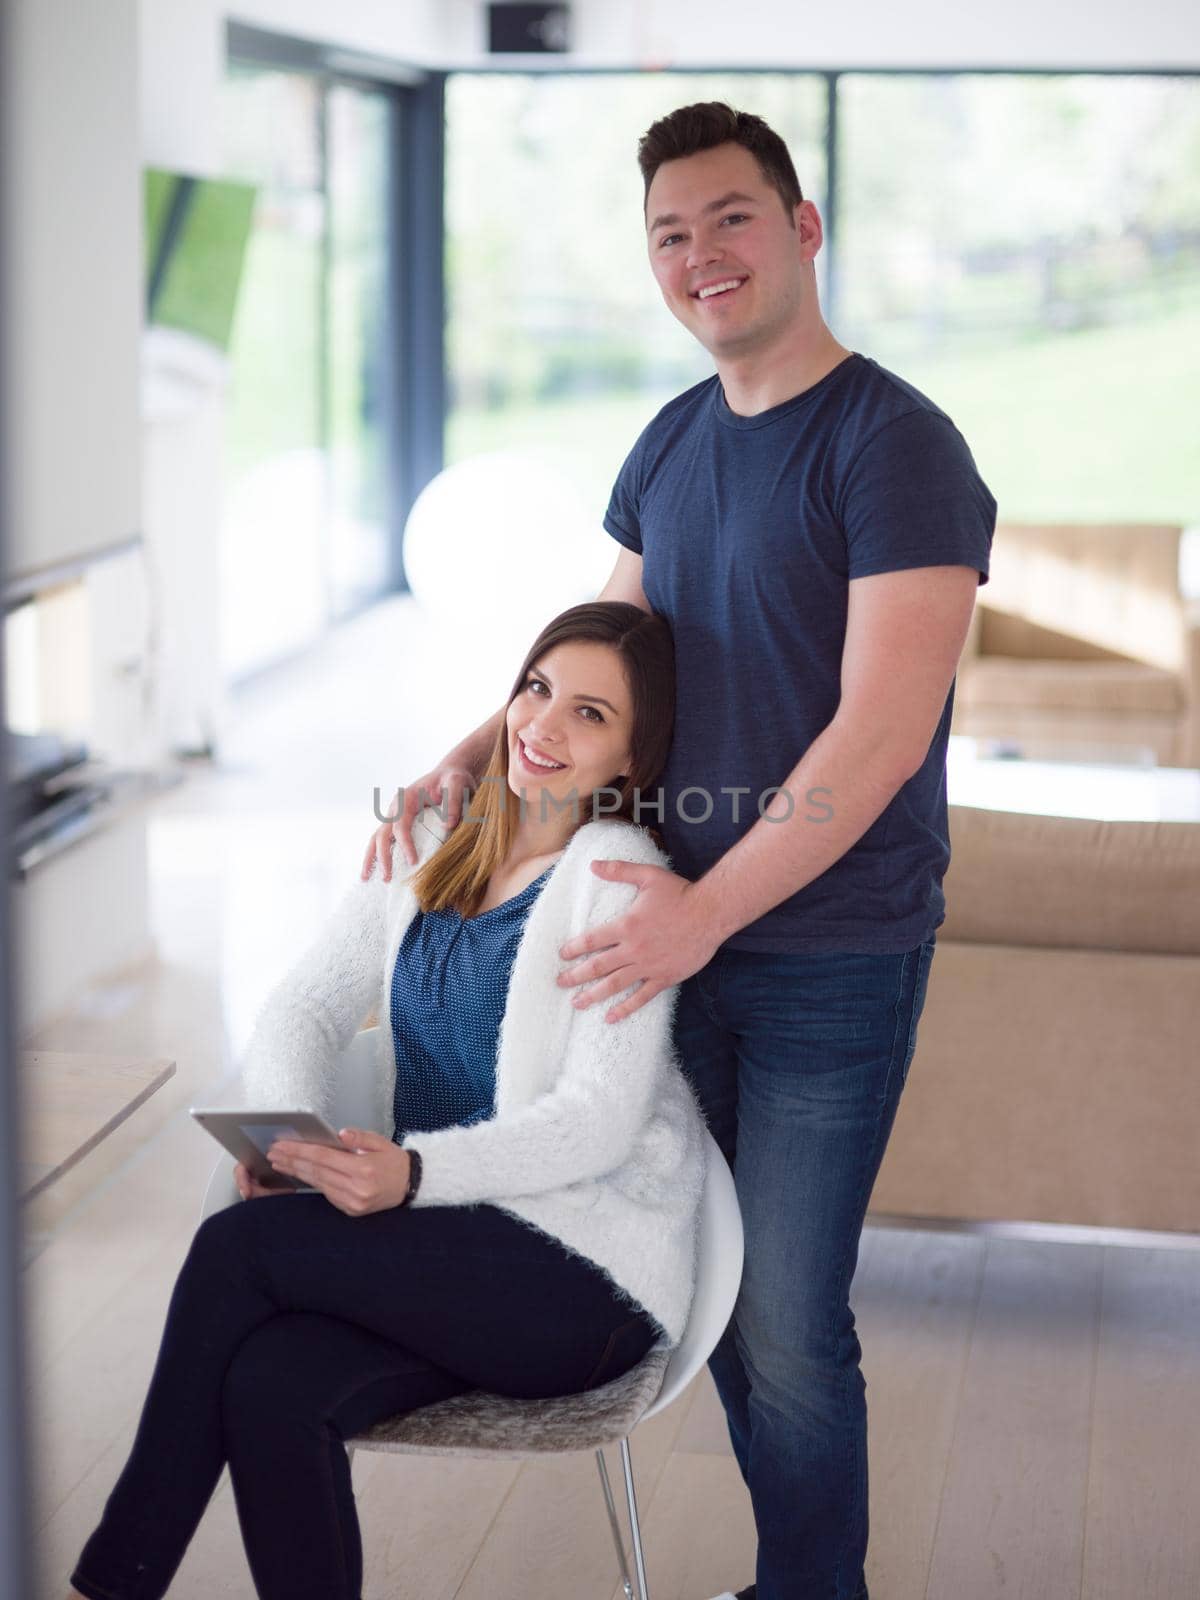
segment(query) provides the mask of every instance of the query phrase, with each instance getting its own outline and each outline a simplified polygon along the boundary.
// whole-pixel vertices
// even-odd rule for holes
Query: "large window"
[[[635,141],[654,118],[687,101],[721,98],[764,115],[789,142],[804,192],[817,201],[832,236],[818,261],[819,281],[835,334],[923,389],[956,419],[1008,518],[1192,521],[1200,517],[1200,459],[1194,443],[1200,384],[1200,77],[960,74],[702,74],[452,75],[447,92],[447,213],[450,400],[446,452],[451,461],[499,446],[541,453],[571,471],[599,515],[618,465],[644,422],[669,397],[713,370],[709,358],[661,305],[645,256]],[[826,149],[833,147],[837,194],[826,194]]]
[[[232,337],[226,452],[225,514],[221,538],[222,660],[231,681],[310,642],[330,623],[384,589],[388,575],[387,436],[384,419],[387,365],[396,355],[384,334],[392,112],[387,92],[332,80],[323,74],[233,63],[225,80],[222,123],[225,172],[258,184],[259,191]]]
[[[446,171],[449,407],[446,454],[450,462],[492,449],[517,448],[569,471],[600,518],[617,469],[641,427],[669,397],[713,372],[711,359],[663,306],[647,262],[636,144],[653,120],[687,99],[723,98],[761,110],[789,143],[804,193],[824,204],[826,83],[819,77],[768,74],[527,76],[455,75],[448,82]]]
[[[1200,380],[1200,78],[1006,75],[878,76],[848,74],[839,80],[840,167],[837,332],[924,389],[957,420],[1009,519],[1187,521],[1200,517],[1200,456],[1195,447]]]

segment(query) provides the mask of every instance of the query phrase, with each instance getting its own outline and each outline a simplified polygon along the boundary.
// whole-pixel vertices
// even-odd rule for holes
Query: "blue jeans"
[[[732,1319],[708,1363],[727,1418],[733,1449],[751,1497],[758,1535],[757,1600],[868,1600],[864,1568],[868,1537],[867,1413],[860,1347],[848,1298],[865,1214],[913,1055],[937,935],[904,954],[764,954],[725,948],[681,987],[675,1019],[675,1045],[713,1133],[733,1172],[745,1229],[745,1271]]]
[[[601,1269],[520,1220],[493,1206],[395,1209],[350,1218],[320,1194],[302,1193],[241,1201],[202,1222],[179,1273],[133,1449],[69,1581],[90,1600],[157,1600],[165,1594],[227,1461],[255,1592],[266,1600],[360,1600],[362,1551],[345,1441],[378,1421],[478,1387],[525,1399],[582,1392],[619,1376],[639,1361],[662,1330],[649,1314],[628,1301]]]

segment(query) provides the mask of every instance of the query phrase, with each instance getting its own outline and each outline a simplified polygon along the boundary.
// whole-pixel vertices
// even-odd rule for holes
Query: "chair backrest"
[[[698,1228],[695,1292],[687,1327],[680,1343],[671,1353],[659,1395],[640,1420],[645,1421],[672,1402],[705,1364],[729,1323],[741,1284],[744,1256],[743,1225],[732,1172],[711,1134],[705,1129],[706,1171]]]
[[[336,1126],[367,1127],[381,1133],[391,1134],[391,1125],[384,1126],[382,1120],[383,1109],[378,1103],[379,1066],[378,1055],[380,1030],[377,1025],[358,1031],[342,1055],[335,1095]]]

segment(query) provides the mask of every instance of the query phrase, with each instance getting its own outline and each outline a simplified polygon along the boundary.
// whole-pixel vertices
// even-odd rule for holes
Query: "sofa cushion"
[[[962,664],[956,686],[956,701],[973,708],[992,707],[1019,709],[1046,708],[1086,711],[1147,712],[1177,715],[1184,707],[1183,683],[1178,674],[1148,665],[1110,661],[1070,661],[983,656]]]
[[[1134,660],[1177,673],[1186,659],[1180,579],[1181,529],[1179,525],[1016,524],[1001,520],[994,533],[989,584],[984,597],[987,605],[1058,633],[1074,636]]]
[[[1134,951],[1188,955],[1200,954],[1200,823],[1096,820],[1028,814],[952,805],[948,807],[951,860],[945,876],[946,915],[938,939],[1031,946]]]
[[[1195,1233],[1200,1225],[1200,1169],[1196,1157],[1196,1130],[1200,1125],[1200,1077],[1195,1066],[1195,1041],[1200,1035],[1200,959],[1119,952],[1017,948],[1007,944],[938,943],[911,1070],[871,1200],[871,1213],[927,1218],[1018,1221]]]

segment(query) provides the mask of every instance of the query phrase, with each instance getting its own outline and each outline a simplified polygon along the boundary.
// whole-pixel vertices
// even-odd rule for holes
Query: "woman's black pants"
[[[345,1442],[375,1422],[477,1387],[525,1399],[576,1393],[616,1378],[642,1358],[662,1329],[596,1266],[525,1222],[493,1206],[396,1208],[352,1218],[316,1192],[243,1199],[205,1220],[196,1233],[172,1294],[157,1360],[131,1453],[69,1581],[90,1600],[157,1600],[166,1593],[227,1461],[251,1574],[261,1600],[361,1600],[362,1550]]]

